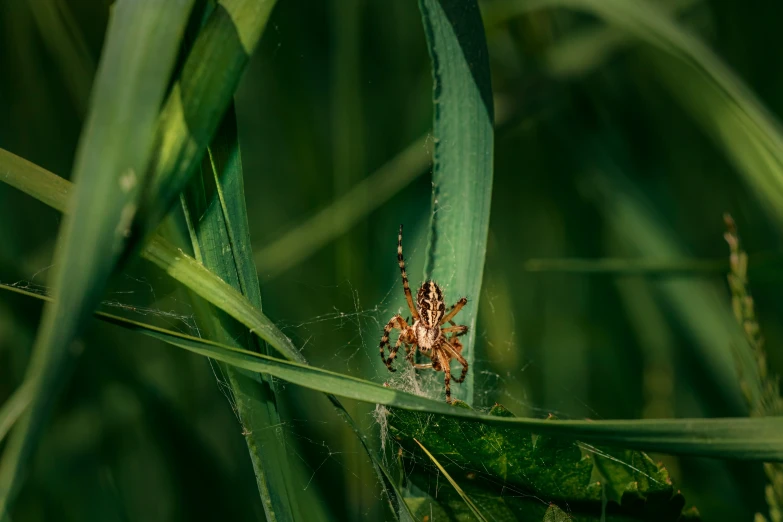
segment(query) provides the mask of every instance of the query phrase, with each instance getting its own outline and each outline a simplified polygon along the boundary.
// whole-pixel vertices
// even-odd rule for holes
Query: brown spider
[[[450,364],[452,359],[457,359],[463,368],[459,379],[453,379],[458,383],[464,382],[468,369],[468,363],[461,354],[463,346],[457,337],[466,334],[469,328],[464,325],[456,325],[452,318],[467,304],[467,298],[462,297],[446,312],[442,290],[434,281],[425,281],[418,290],[415,308],[406,272],[402,249],[402,225],[400,225],[397,250],[398,262],[401,272],[405,297],[413,319],[413,324],[409,325],[400,314],[396,314],[385,326],[383,336],[380,342],[380,356],[390,372],[396,372],[391,366],[401,345],[405,345],[407,360],[417,369],[431,369],[445,372],[445,390],[447,403],[451,403],[451,392],[450,388],[451,374]],[[395,327],[401,331],[396,344],[391,348],[388,360],[385,356],[384,346],[389,346],[389,334]],[[431,363],[419,364],[413,362],[417,347],[421,353],[430,358]],[[452,326],[441,327],[448,322]],[[444,334],[452,334],[449,338]]]

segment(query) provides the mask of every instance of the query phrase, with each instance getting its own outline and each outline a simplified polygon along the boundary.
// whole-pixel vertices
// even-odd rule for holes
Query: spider
[[[452,380],[450,365],[452,359],[456,359],[462,366],[462,372],[459,379],[453,379],[457,383],[463,383],[468,370],[468,363],[461,354],[463,347],[458,337],[468,332],[468,326],[458,325],[452,320],[467,303],[467,298],[462,297],[446,312],[443,293],[440,287],[432,280],[425,281],[418,290],[415,307],[406,272],[402,249],[402,238],[403,226],[400,225],[398,237],[397,258],[402,277],[403,287],[407,303],[413,318],[413,325],[409,324],[400,314],[396,314],[386,325],[380,343],[380,357],[390,372],[397,371],[391,367],[401,345],[405,346],[407,360],[415,369],[429,369],[445,372],[445,391],[447,404],[452,402],[450,384]],[[430,358],[431,362],[426,364],[418,364],[413,361],[417,348],[421,353]],[[390,347],[389,335],[394,328],[401,330],[395,346]],[[385,357],[384,346],[390,348],[389,357]],[[442,327],[448,322],[452,326]]]

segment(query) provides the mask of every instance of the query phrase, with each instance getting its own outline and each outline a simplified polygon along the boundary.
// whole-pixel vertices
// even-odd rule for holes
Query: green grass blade
[[[468,325],[469,331],[464,342],[463,355],[472,367],[475,360],[475,327],[482,281],[488,234],[494,153],[493,104],[487,47],[480,13],[475,0],[420,0],[419,5],[432,62],[434,86],[433,91],[434,113],[433,132],[435,140],[433,175],[433,208],[425,276],[441,284],[451,305],[461,296],[468,296],[469,303],[457,318],[458,323]],[[473,370],[468,372],[465,382],[455,388],[454,396],[469,403],[473,402]]]
[[[14,424],[26,409],[29,405],[32,399],[32,387],[23,383],[0,408],[0,443],[4,439]]]
[[[680,27],[655,5],[643,0],[501,0],[487,4],[484,13],[488,26],[501,23],[519,15],[543,8],[561,7],[588,12],[603,19],[607,23],[630,34],[654,50],[651,62],[660,77],[671,92],[728,154],[764,206],[780,224],[783,224],[783,134],[779,123],[750,90],[703,42]]]
[[[61,212],[65,212],[72,196],[73,184],[69,181],[27,160],[0,148],[0,180],[37,199],[46,205]]]
[[[488,522],[487,520],[475,504],[461,488],[458,483],[454,480],[444,467],[440,463],[427,449],[424,445],[416,439],[414,439],[415,443],[423,450],[427,456],[436,466],[454,488],[476,518],[480,521]]]
[[[158,126],[157,156],[152,167],[152,180],[148,195],[136,222],[139,232],[137,240],[142,241],[156,228],[185,187],[191,174],[198,165],[232,98],[247,63],[263,31],[276,0],[221,0],[211,12],[198,35],[182,69],[181,77],[174,85],[162,111]]]
[[[203,265],[250,300],[254,307],[260,310],[261,296],[252,260],[243,189],[242,169],[234,110],[232,106],[227,112],[210,145],[201,170],[201,175],[193,176],[187,196],[188,205],[184,207],[194,250],[200,252]],[[272,521],[301,519],[297,504],[294,498],[284,433],[277,427],[282,426],[273,383],[267,378],[259,382],[240,369],[227,365],[222,373],[227,376],[252,462],[267,520]],[[256,351],[258,347],[254,336],[249,336],[247,329],[215,307],[199,307],[198,322],[209,338],[224,344]],[[225,245],[230,246],[230,252],[225,251]]]
[[[58,246],[54,264],[53,284],[58,300],[45,308],[26,375],[33,394],[30,406],[13,430],[0,465],[0,514],[6,514],[19,489],[23,472],[39,438],[56,397],[66,378],[63,363],[69,345],[101,296],[106,282],[124,248],[130,225],[138,205],[138,198],[150,155],[155,123],[193,0],[179,0],[168,2],[123,0],[115,4],[92,96],[90,110],[80,141],[74,167],[73,178],[80,182],[74,193],[72,212],[66,216],[58,238]]]
[[[593,420],[554,420],[513,417],[501,417],[479,413],[467,407],[458,407],[349,376],[298,363],[275,358],[156,327],[99,311],[96,316],[103,321],[148,335],[180,348],[254,372],[266,374],[309,389],[366,402],[419,412],[451,416],[497,426],[524,430],[529,432],[553,434],[585,441],[645,451],[720,458],[765,461],[783,461],[783,439],[778,435],[783,428],[783,417],[695,419]],[[49,301],[51,298],[6,285],[0,283],[0,289]]]

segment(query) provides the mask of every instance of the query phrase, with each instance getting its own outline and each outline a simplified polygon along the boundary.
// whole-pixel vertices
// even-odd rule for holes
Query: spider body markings
[[[401,346],[405,345],[406,359],[415,369],[430,369],[444,372],[446,402],[451,403],[451,395],[450,384],[452,380],[450,365],[452,359],[456,359],[462,366],[461,377],[452,379],[462,384],[468,371],[468,363],[461,354],[463,347],[458,337],[468,332],[468,326],[458,325],[452,320],[468,301],[463,296],[447,312],[442,290],[433,280],[425,281],[418,290],[415,305],[408,281],[402,250],[402,225],[400,225],[397,250],[398,262],[401,273],[406,301],[411,313],[412,325],[398,313],[386,324],[380,343],[380,356],[389,371],[396,372],[392,365]],[[426,364],[417,364],[414,359],[417,349],[432,361]],[[389,337],[393,329],[400,329],[400,334],[394,346],[390,346]],[[389,357],[385,357],[385,348],[389,348]],[[447,322],[451,326],[444,326]]]

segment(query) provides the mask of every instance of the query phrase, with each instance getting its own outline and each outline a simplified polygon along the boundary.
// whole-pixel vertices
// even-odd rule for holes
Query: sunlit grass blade
[[[783,462],[783,439],[778,435],[783,428],[783,417],[747,418],[613,420],[552,420],[515,417],[501,417],[479,413],[471,409],[451,406],[446,403],[383,386],[354,377],[267,356],[174,332],[109,314],[100,312],[95,315],[103,321],[143,333],[189,351],[255,372],[267,374],[303,387],[356,400],[413,411],[451,416],[498,426],[518,429],[535,433],[546,433],[618,447],[673,454],[704,456],[717,458]],[[0,289],[40,299],[52,300],[46,297],[0,283]]]
[[[461,488],[457,482],[453,479],[447,471],[440,463],[427,449],[424,445],[416,439],[414,439],[415,443],[423,450],[427,456],[436,466],[454,488],[476,518],[480,521],[488,522],[487,520],[475,504]]]
[[[224,0],[216,4],[201,29],[184,64],[180,77],[174,85],[162,110],[157,132],[157,154],[151,168],[151,183],[134,228],[137,240],[142,242],[156,228],[187,184],[190,176],[199,163],[231,100],[247,63],[265,27],[276,0]]]
[[[0,465],[0,514],[6,514],[18,491],[27,462],[37,443],[59,391],[67,379],[63,364],[68,347],[102,295],[104,286],[124,248],[131,222],[138,207],[138,200],[152,147],[155,123],[193,0],[177,0],[168,2],[120,0],[114,7],[91,100],[89,114],[81,136],[74,167],[73,179],[80,182],[74,192],[72,212],[67,215],[59,234],[53,274],[53,288],[59,300],[45,307],[25,379],[32,388],[32,399],[29,407],[12,431]]]
[[[494,112],[488,54],[482,21],[476,0],[420,0],[419,5],[432,62],[434,115],[433,130],[435,143],[433,162],[433,206],[425,277],[433,279],[443,287],[451,306],[459,297],[468,296],[469,303],[456,319],[469,327],[462,354],[472,367],[475,360],[475,327],[483,274],[488,234],[494,153]],[[454,396],[469,403],[473,401],[474,372],[469,371],[465,382],[455,388]]]
[[[219,127],[204,159],[200,173],[192,178],[183,206],[195,251],[200,253],[200,261],[208,269],[250,300],[256,309],[261,309],[261,296],[252,259],[243,188],[242,169],[234,108],[230,107]],[[269,521],[301,519],[292,484],[284,431],[274,428],[282,425],[277,408],[277,400],[273,383],[267,378],[261,381],[248,377],[243,370],[226,365],[222,374],[226,375],[234,400],[234,405],[244,433],[266,516]],[[258,351],[259,347],[255,336],[248,335],[248,330],[219,309],[212,307],[197,307],[197,321],[207,337],[227,345]]]
[[[670,91],[717,142],[735,164],[766,209],[783,225],[783,133],[779,123],[750,90],[703,42],[683,29],[656,6],[645,0],[499,0],[485,4],[484,15],[488,25],[499,24],[512,18],[538,9],[559,7],[588,12],[603,19],[607,23],[628,33],[650,46],[653,51],[651,64]]]

